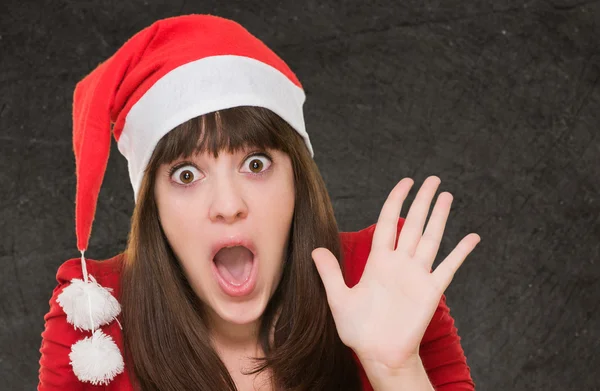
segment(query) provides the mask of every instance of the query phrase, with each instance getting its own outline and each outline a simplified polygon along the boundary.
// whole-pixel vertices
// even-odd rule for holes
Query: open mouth
[[[232,246],[230,247],[224,247],[218,251],[213,259],[215,265],[218,273],[226,283],[234,287],[240,287],[246,283],[251,277],[254,261],[254,254],[247,248],[243,246]]]

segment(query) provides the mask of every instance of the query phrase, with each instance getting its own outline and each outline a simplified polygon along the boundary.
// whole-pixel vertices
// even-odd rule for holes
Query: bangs
[[[280,150],[289,154],[285,137],[289,132],[290,125],[273,112],[263,107],[251,106],[240,106],[209,113],[196,117],[176,127],[162,138],[157,145],[155,153],[158,164],[168,164],[176,160],[190,158],[193,154],[212,153],[216,159],[220,151],[234,153],[247,148],[270,149]]]

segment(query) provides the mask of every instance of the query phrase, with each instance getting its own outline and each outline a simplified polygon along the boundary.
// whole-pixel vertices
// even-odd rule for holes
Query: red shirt
[[[78,381],[70,365],[69,355],[72,344],[92,333],[88,331],[79,331],[66,321],[66,315],[56,301],[57,297],[73,278],[83,279],[80,258],[73,258],[63,263],[59,268],[56,277],[58,282],[50,300],[50,310],[45,316],[45,329],[42,333],[38,391],[90,391],[94,390],[113,391],[132,391],[128,370],[118,375],[106,386],[96,386]],[[441,391],[474,391],[474,386],[453,318],[450,316],[445,297],[442,296],[435,313],[423,336],[420,346],[420,357],[431,382],[435,389]],[[345,279],[348,286],[352,287],[359,281],[365,266],[370,250],[375,224],[356,232],[344,232],[340,233],[344,257]],[[123,253],[105,261],[86,260],[88,273],[94,276],[99,284],[104,287],[113,289],[112,294],[118,299],[120,295],[120,273],[122,265]],[[121,331],[118,323],[114,321],[102,328],[104,333],[111,335],[123,355],[123,343]],[[359,362],[358,363],[364,391],[373,391]],[[404,223],[405,218],[400,218],[398,224],[398,234]]]

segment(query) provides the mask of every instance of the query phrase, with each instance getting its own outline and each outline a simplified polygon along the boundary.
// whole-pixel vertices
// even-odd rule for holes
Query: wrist
[[[417,355],[405,361],[402,366],[393,368],[381,363],[370,360],[363,360],[359,358],[369,380],[375,391],[385,391],[392,390],[397,391],[401,390],[420,391],[434,391],[419,355]]]

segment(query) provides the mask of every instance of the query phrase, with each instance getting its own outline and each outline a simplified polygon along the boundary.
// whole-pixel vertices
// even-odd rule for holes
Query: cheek
[[[253,206],[255,216],[251,217],[255,231],[255,238],[263,244],[269,255],[270,273],[275,273],[283,258],[289,237],[289,233],[294,213],[295,196],[293,187],[280,185],[267,188],[258,193]]]
[[[161,217],[163,228],[169,244],[182,268],[185,275],[195,293],[203,300],[207,299],[206,293],[201,287],[207,286],[206,281],[211,275],[209,265],[204,262],[202,257],[203,251],[199,251],[202,241],[198,240],[200,233],[206,231],[199,225],[201,219],[192,217],[198,212],[189,206],[187,207],[174,203],[166,206]]]
[[[282,184],[280,181],[278,185],[274,183],[270,186],[258,192],[257,197],[258,202],[255,203],[255,210],[260,210],[259,214],[262,216],[261,220],[268,221],[273,230],[280,230],[284,227],[289,228],[294,211],[295,196],[292,184],[288,183]],[[286,234],[285,230],[280,234]]]
[[[196,226],[200,220],[192,218],[198,211],[194,210],[194,207],[188,203],[184,203],[173,196],[166,205],[159,205],[159,213],[161,220],[161,224],[168,240],[174,252],[181,258],[185,259],[185,254],[190,250],[186,247],[195,242],[194,237],[197,239],[197,233],[200,228]]]

